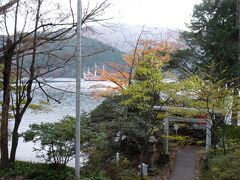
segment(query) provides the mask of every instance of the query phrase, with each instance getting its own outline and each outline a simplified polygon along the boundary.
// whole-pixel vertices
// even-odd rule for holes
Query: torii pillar
[[[204,119],[200,119],[190,118],[189,121],[192,122],[197,122],[197,120],[201,121],[205,121],[207,123],[206,126],[206,141],[205,150],[208,151],[211,146],[211,135],[212,121],[208,119],[202,120]],[[168,144],[169,128],[169,121],[171,121],[171,118],[164,118],[164,138],[165,136],[164,141],[164,153],[167,154],[169,153]],[[175,120],[173,121],[178,121],[174,118]],[[178,120],[181,121],[183,120]],[[186,122],[188,121],[183,121]]]

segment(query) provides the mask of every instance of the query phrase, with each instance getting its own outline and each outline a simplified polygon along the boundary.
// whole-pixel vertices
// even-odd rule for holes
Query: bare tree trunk
[[[3,81],[3,101],[2,110],[1,129],[1,165],[4,169],[5,168],[9,165],[8,148],[8,126],[9,114],[10,102],[11,84],[10,80],[11,74],[11,62],[12,58],[13,44],[11,40],[9,39],[7,39],[7,41],[4,53],[5,60],[4,62]]]
[[[239,91],[237,87],[234,87],[233,100],[232,113],[232,117],[231,124],[235,126],[239,125],[238,124],[238,114],[239,110],[238,108],[239,104],[238,100],[239,101],[238,95],[239,97]]]
[[[237,49],[238,47],[237,51],[238,49],[237,53],[238,52],[237,67],[238,67],[236,84],[238,88],[239,91],[240,85],[240,76],[239,72],[240,62],[240,0],[237,0],[237,14],[236,19],[237,17],[237,24],[236,22],[238,29],[238,44]]]
[[[26,91],[27,95],[26,100],[26,102],[22,110],[20,106],[16,107],[16,112],[17,112],[15,116],[15,122],[13,132],[12,143],[11,152],[10,161],[13,165],[15,162],[15,160],[18,143],[19,136],[18,131],[19,126],[21,122],[23,115],[28,107],[32,101],[32,94],[31,96],[32,88],[32,84],[35,76],[35,67],[36,57],[37,39],[37,29],[40,16],[40,10],[42,2],[42,0],[38,0],[38,4],[36,16],[35,25],[35,30],[33,40],[32,60],[31,63],[29,70],[30,74],[29,80]]]
[[[232,125],[237,126],[238,124],[238,111],[239,101],[238,103],[239,89],[240,83],[239,70],[238,70],[234,82],[234,95],[233,99],[232,116]],[[238,30],[237,48],[237,60],[236,65],[239,69],[240,65],[240,0],[236,0],[237,9],[236,16],[236,23]]]
[[[19,136],[18,131],[19,126],[22,118],[20,118],[18,114],[15,117],[15,121],[14,128],[12,134],[12,143],[10,157],[10,161],[8,161],[12,164],[14,164],[16,156],[16,151],[17,149]]]

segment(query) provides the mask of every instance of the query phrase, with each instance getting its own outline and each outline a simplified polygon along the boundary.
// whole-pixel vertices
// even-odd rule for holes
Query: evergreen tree
[[[189,48],[179,51],[175,56],[175,65],[177,64],[181,69],[188,73],[188,75],[196,74],[200,76],[204,79],[212,81],[212,83],[219,81],[224,81],[229,87],[233,87],[233,90],[237,96],[238,92],[239,67],[238,48],[238,33],[239,29],[237,23],[237,0],[203,0],[201,4],[195,5],[190,25],[189,24],[190,32],[182,32],[182,37]],[[236,125],[238,112],[233,112],[233,124]],[[238,102],[234,98],[232,110],[236,109]],[[214,69],[209,69],[210,67]]]

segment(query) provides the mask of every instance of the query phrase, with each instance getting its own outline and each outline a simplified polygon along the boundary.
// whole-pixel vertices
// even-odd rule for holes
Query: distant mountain
[[[47,77],[75,77],[76,71],[76,60],[75,53],[77,38],[73,36],[73,38],[62,41],[57,41],[49,42],[43,45],[37,49],[38,54],[35,68],[39,71],[35,73],[42,74],[49,71],[53,69],[57,69],[52,72],[45,75]],[[97,67],[101,69],[104,64],[112,63],[116,63],[120,64],[124,63],[122,56],[122,52],[117,49],[110,46],[97,40],[91,38],[83,37],[82,40],[82,72],[89,70],[93,72],[95,64],[96,62]],[[29,51],[28,55],[24,55],[25,59],[22,66],[29,70],[31,55]],[[2,40],[4,36],[0,36]]]
[[[98,33],[91,33],[91,31],[84,32],[84,36],[86,36],[82,38],[82,68],[81,66],[83,72],[89,70],[93,73],[95,64],[95,62],[100,70],[104,64],[112,63],[116,63],[120,64],[124,63],[122,56],[123,53],[127,53],[133,50],[135,44],[144,26],[132,26],[124,24],[119,24],[111,28],[95,27],[94,26],[94,30]],[[36,69],[40,69],[40,73],[43,72],[49,71],[49,67],[53,69],[58,66],[59,68],[53,72],[46,75],[48,77],[75,77],[76,71],[76,58],[74,54],[76,46],[76,37],[72,38],[64,41],[50,42],[38,48],[39,55],[37,57],[37,62]],[[164,28],[144,27],[144,31],[141,37],[144,39],[151,39],[158,40],[163,39],[167,36],[169,36],[168,40],[176,41],[175,38],[179,36],[178,30],[171,30]],[[26,60],[24,62],[24,67],[28,67],[30,61]],[[0,36],[1,42],[3,36]],[[49,51],[49,55],[45,53]],[[69,60],[64,60],[69,58]]]
[[[180,30],[178,29],[171,29],[158,27],[154,27],[139,25],[117,24],[118,25],[113,24],[113,25],[109,24],[110,28],[99,26],[92,27],[94,30],[92,34],[90,30],[84,34],[88,37],[89,37],[93,38],[110,45],[118,49],[123,52],[127,52],[131,51],[138,38],[142,31],[141,39],[148,39],[161,40],[166,38],[171,41],[175,41],[179,38],[179,34]],[[93,33],[96,31],[98,33]]]
[[[95,66],[96,63],[98,69],[102,69],[103,65],[105,65],[109,63],[114,63],[123,64],[124,62],[122,58],[122,52],[117,49],[110,46],[97,40],[89,38],[83,37],[82,40],[82,70],[83,72],[89,70],[93,72],[94,72]],[[62,77],[75,77],[75,69],[76,59],[74,56],[70,61],[65,64],[63,69],[62,70],[62,74],[59,75]],[[76,38],[73,38],[70,42],[66,43],[69,47],[62,50],[61,54],[65,55],[74,54],[75,47],[76,43]],[[107,68],[106,65],[105,68]]]

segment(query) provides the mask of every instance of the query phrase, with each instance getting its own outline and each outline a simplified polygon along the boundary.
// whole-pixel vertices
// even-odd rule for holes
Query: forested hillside
[[[52,72],[46,73],[45,77],[75,77],[75,63],[76,59],[75,54],[76,41],[76,37],[62,41],[57,41],[53,42],[49,41],[49,43],[39,46],[37,57],[36,67],[35,68],[42,74],[49,71],[50,68]],[[82,40],[82,72],[89,70],[93,73],[95,66],[95,62],[98,69],[102,68],[104,64],[112,63],[112,62],[120,64],[124,63],[122,59],[122,52],[108,45],[97,40],[91,38],[83,37]],[[30,63],[31,56],[31,50],[24,55],[25,57],[23,64],[25,68],[29,67]],[[1,40],[3,43],[4,36],[1,36]]]
[[[87,71],[87,69],[90,69],[90,71],[94,71],[94,67],[96,62],[97,67],[101,69],[104,64],[113,63],[111,62],[118,63],[124,63],[122,59],[122,53],[118,50],[108,45],[94,39],[87,38],[83,38],[82,41],[82,69],[83,71]],[[70,61],[66,63],[63,69],[63,73],[62,77],[74,77],[75,75],[75,57],[73,57]],[[66,55],[73,54],[75,49],[74,45],[76,44],[76,40],[75,38],[70,42],[66,44],[71,45],[63,51],[60,53],[64,53],[64,55]]]

